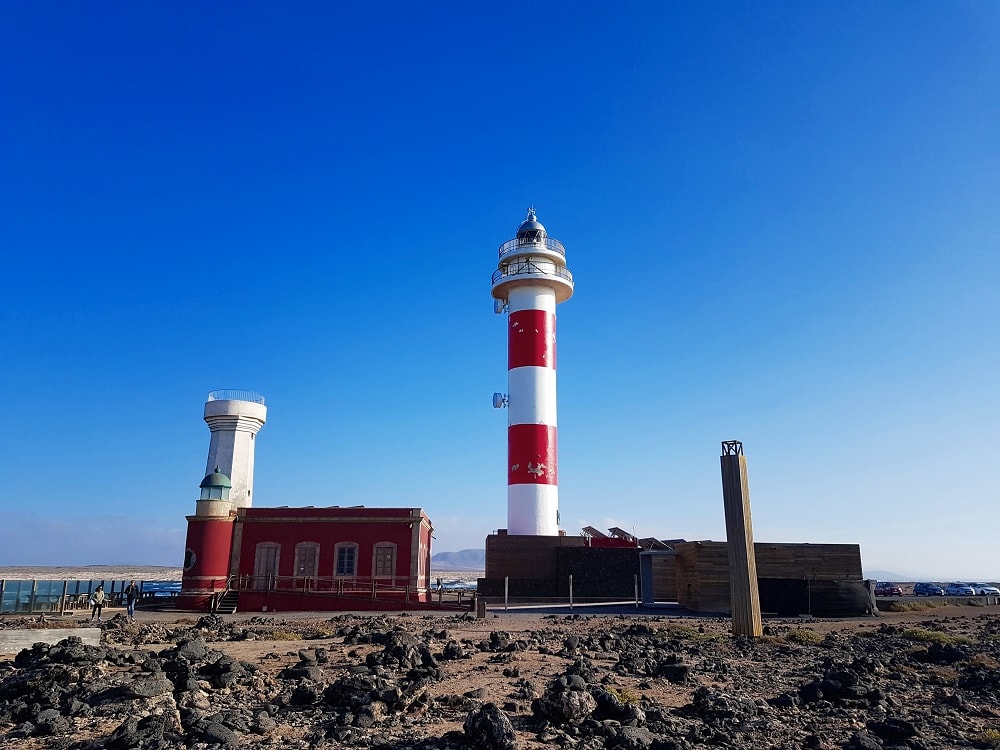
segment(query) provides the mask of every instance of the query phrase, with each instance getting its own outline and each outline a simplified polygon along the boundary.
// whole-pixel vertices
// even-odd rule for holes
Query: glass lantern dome
[[[217,465],[214,472],[207,475],[202,481],[200,485],[201,491],[200,500],[229,500],[232,487],[231,481],[225,474],[221,473]]]

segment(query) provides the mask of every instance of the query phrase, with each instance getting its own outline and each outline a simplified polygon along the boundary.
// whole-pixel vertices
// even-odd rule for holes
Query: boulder
[[[517,744],[513,726],[505,713],[492,703],[487,703],[482,706],[470,712],[464,722],[464,731],[471,745],[482,750],[514,750]]]

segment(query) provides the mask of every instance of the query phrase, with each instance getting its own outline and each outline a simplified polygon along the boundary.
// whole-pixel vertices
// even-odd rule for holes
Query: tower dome
[[[216,466],[214,471],[206,476],[199,485],[201,489],[212,487],[217,488],[232,488],[232,484],[228,476],[220,472],[220,467]]]
[[[545,228],[537,219],[535,209],[531,206],[527,212],[527,217],[520,225],[516,234],[517,239],[523,241],[539,241],[545,238],[547,235]]]
[[[230,496],[232,485],[230,478],[221,472],[217,465],[215,471],[207,475],[200,484],[201,492],[200,501],[211,501],[220,500],[228,502],[230,500]]]

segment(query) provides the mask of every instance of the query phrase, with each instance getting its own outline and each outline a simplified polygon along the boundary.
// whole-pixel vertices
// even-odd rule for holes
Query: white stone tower
[[[538,222],[533,208],[529,208],[526,219],[517,230],[516,237],[500,245],[498,269],[492,274],[492,292],[498,313],[508,312],[508,395],[494,395],[494,406],[508,406],[508,534],[553,536],[559,534],[556,383],[556,305],[570,298],[574,288],[573,278],[565,263],[565,249],[561,242],[548,237],[544,226]]]
[[[235,390],[216,390],[209,393],[204,410],[204,419],[212,432],[205,474],[220,472],[230,479],[232,486],[230,495],[233,509],[252,506],[255,437],[265,423],[267,410],[262,396],[251,391]]]

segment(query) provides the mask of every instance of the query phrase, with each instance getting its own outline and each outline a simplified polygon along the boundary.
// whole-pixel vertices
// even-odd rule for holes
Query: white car
[[[968,584],[955,582],[956,583],[949,583],[945,588],[946,595],[952,596],[956,595],[960,596],[965,595],[975,595],[975,590],[970,586]]]
[[[1000,589],[990,584],[982,583],[969,583],[977,595],[983,595],[1000,596]]]

